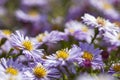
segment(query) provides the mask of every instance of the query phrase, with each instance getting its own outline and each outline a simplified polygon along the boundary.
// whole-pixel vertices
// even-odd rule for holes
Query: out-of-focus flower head
[[[39,12],[34,10],[31,10],[26,12],[22,10],[17,10],[15,13],[15,14],[18,19],[19,20],[23,20],[25,22],[36,22],[40,21],[41,17],[42,18]]]
[[[107,43],[111,43],[109,44],[116,46],[120,46],[120,31],[107,31],[103,34],[104,38],[103,38]],[[119,28],[118,30],[120,30]]]
[[[4,30],[0,30],[0,38],[4,38],[9,39],[12,32],[13,31],[11,31],[7,29],[2,29]]]
[[[114,20],[118,20],[120,16],[118,12],[110,2],[109,0],[93,0],[89,0],[90,4],[96,8],[104,13],[104,15],[105,15],[109,18]],[[97,2],[99,1],[99,3]],[[112,15],[112,16],[111,17],[111,15]]]
[[[17,80],[23,80],[22,69],[25,67],[23,65],[16,60],[17,61],[13,61],[13,59],[9,59],[7,60],[4,58],[1,59],[0,70],[0,78],[1,76],[0,80],[11,80],[9,79],[14,80],[14,79]]]
[[[115,74],[120,74],[120,62],[116,62],[118,63],[113,63],[111,66],[109,72],[108,70],[109,73],[114,75]]]
[[[117,79],[110,75],[106,74],[93,75],[86,74],[82,74],[75,80],[117,80]]]
[[[23,5],[32,6],[44,6],[48,4],[48,0],[21,0],[21,4]]]
[[[68,39],[67,35],[63,32],[57,31],[51,31],[45,38],[45,42],[48,43],[56,43],[56,42],[64,40],[68,40]]]
[[[71,21],[70,21],[65,24],[66,26],[65,32],[69,35],[71,35],[77,39],[80,40],[84,40],[88,42],[92,42],[91,41],[94,35],[94,31],[95,30],[91,29],[83,24],[75,20]]]

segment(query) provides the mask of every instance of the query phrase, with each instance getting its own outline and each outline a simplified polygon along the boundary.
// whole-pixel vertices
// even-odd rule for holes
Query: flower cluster
[[[0,28],[2,25],[2,29],[0,29],[0,80],[99,80],[97,79],[104,80],[120,80],[120,14],[118,9],[119,5],[116,4],[120,3],[118,0],[98,0],[82,0],[19,0],[19,2],[15,0],[15,8],[10,0],[0,0]],[[116,6],[113,5],[118,5]],[[18,27],[13,27],[16,26]]]

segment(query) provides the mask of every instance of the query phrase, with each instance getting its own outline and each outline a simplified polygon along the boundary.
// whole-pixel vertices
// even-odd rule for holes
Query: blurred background
[[[72,20],[76,20],[81,21],[81,16],[83,16],[85,12],[93,15],[96,16],[100,16],[110,20],[110,21],[115,23],[118,25],[120,25],[120,0],[0,0],[0,29],[9,29],[13,31],[19,29],[21,29],[27,32],[29,36],[34,36],[45,31],[47,31],[49,32],[53,30],[57,30],[64,31],[64,24],[68,21]]]

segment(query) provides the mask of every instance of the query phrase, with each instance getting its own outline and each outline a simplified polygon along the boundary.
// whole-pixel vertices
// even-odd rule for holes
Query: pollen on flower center
[[[120,70],[120,64],[118,63],[119,64],[114,64],[113,66],[113,70],[116,70],[114,71],[119,72]]]
[[[36,37],[39,42],[42,42],[44,37],[45,37],[45,34],[40,34]]]
[[[82,28],[83,33],[84,32],[88,32],[88,28],[84,26]]]
[[[26,49],[30,51],[33,50],[33,45],[31,41],[30,40],[26,40],[22,42],[22,44],[25,48]]]
[[[9,36],[12,32],[9,30],[2,30],[2,31],[4,34]]]
[[[56,52],[56,54],[57,58],[67,59],[69,56],[68,52],[65,50],[60,50]]]
[[[120,33],[118,33],[118,40],[120,40]]]
[[[86,59],[87,60],[91,60],[89,61],[93,60],[93,55],[90,53],[86,51],[84,51],[84,55],[83,53],[82,58]]]
[[[104,3],[103,6],[103,8],[107,10],[108,9],[112,9],[112,6],[108,3]]]
[[[33,17],[34,17],[38,16],[38,12],[36,11],[29,11],[28,14]]]
[[[17,75],[18,74],[18,70],[12,67],[10,67],[6,69],[6,73],[12,74],[13,75]]]
[[[36,66],[33,71],[35,76],[38,78],[42,78],[46,76],[47,75],[47,71],[44,67],[40,65],[41,66]]]
[[[71,33],[74,33],[74,29],[69,29],[70,34]]]
[[[101,25],[102,26],[106,25],[105,24],[105,20],[103,18],[99,17],[97,17],[97,23]]]

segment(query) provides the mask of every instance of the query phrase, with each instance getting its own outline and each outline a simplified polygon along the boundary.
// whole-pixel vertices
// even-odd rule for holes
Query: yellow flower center
[[[36,66],[33,71],[35,76],[38,78],[42,78],[46,76],[47,75],[47,71],[41,64],[40,66]]]
[[[68,52],[65,50],[60,50],[56,52],[56,55],[58,59],[60,59],[58,58],[67,59],[69,56]]]
[[[97,23],[101,25],[102,26],[106,25],[105,24],[105,19],[101,18],[102,17],[97,17]]]
[[[93,60],[93,55],[90,53],[86,51],[84,51],[84,55],[83,53],[82,58],[86,59],[87,60],[91,60],[89,61]]]
[[[40,34],[36,37],[39,42],[42,42],[44,37],[46,36],[44,33],[42,34]]]
[[[6,73],[8,73],[14,75],[18,75],[18,70],[12,67],[10,67],[6,69]]]
[[[103,4],[103,8],[107,10],[110,9],[114,8],[112,6],[112,5],[106,2]]]
[[[28,12],[29,15],[33,17],[35,17],[39,15],[40,14],[36,11],[32,10]]]
[[[82,29],[83,32],[88,32],[88,28],[85,26],[83,26]]]
[[[26,40],[22,42],[22,44],[25,48],[26,49],[30,51],[33,50],[33,45],[31,41],[30,40]]]
[[[120,40],[120,33],[118,33],[118,34],[117,37],[118,35],[118,40]]]
[[[117,72],[119,72],[120,70],[120,64],[118,63],[113,65],[113,69]]]
[[[70,34],[71,33],[74,33],[74,29],[69,29]]]
[[[2,30],[3,33],[8,36],[12,33],[10,30]]]

